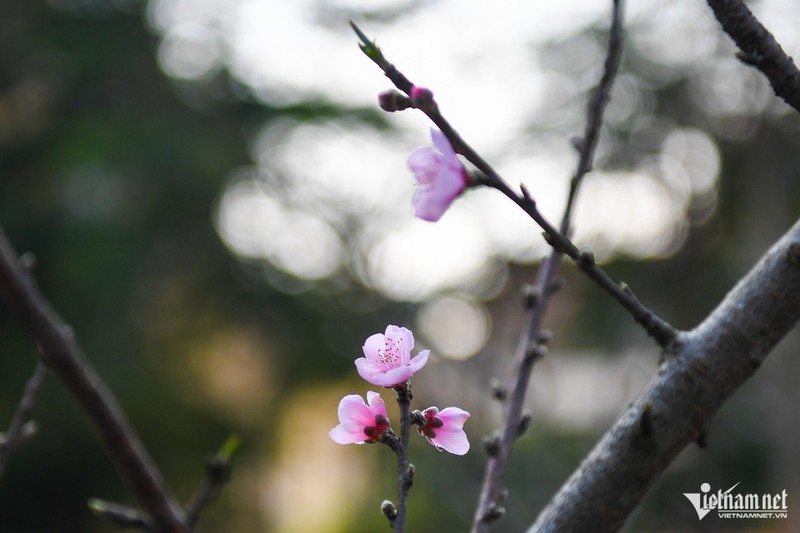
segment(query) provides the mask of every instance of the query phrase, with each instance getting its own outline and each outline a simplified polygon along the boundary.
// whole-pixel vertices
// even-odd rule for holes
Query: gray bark
[[[675,341],[666,349],[658,372],[645,389],[605,435],[530,527],[529,532],[611,532],[619,529],[653,483],[686,445],[694,441],[703,442],[713,415],[738,387],[754,373],[775,346],[800,320],[800,222],[798,222],[763,256],[755,266],[728,294],[719,306],[699,325],[690,331],[680,333]]]

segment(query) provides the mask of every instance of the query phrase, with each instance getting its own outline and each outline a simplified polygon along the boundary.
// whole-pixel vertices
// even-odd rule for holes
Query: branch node
[[[524,304],[527,309],[532,309],[536,307],[540,298],[540,292],[537,287],[531,284],[526,284],[523,288],[523,292]]]
[[[579,136],[571,137],[571,143],[573,147],[578,153],[578,154],[582,154],[585,148],[585,139]]]
[[[706,430],[702,430],[699,434],[695,440],[696,445],[700,448],[706,448],[707,444],[707,442],[708,434]]]
[[[21,255],[19,259],[18,264],[22,269],[29,272],[33,270],[38,266],[38,262],[36,256],[31,252],[26,252]]]
[[[381,513],[388,519],[390,523],[396,519],[397,515],[397,511],[393,503],[389,500],[384,500],[380,507]]]
[[[488,456],[495,457],[499,454],[501,446],[501,438],[496,434],[484,437],[483,442],[484,448]]]
[[[503,517],[506,511],[504,507],[499,505],[495,503],[492,503],[488,510],[484,514],[481,519],[484,523],[488,523],[493,522]]]
[[[582,268],[589,267],[595,265],[595,258],[593,252],[587,247],[581,247],[579,255],[579,263]]]
[[[800,242],[795,242],[788,247],[787,255],[789,260],[793,265],[800,266]]]
[[[533,417],[532,413],[530,411],[526,411],[521,417],[517,428],[516,437],[519,438],[523,436],[530,428]]]
[[[553,337],[553,332],[548,329],[540,329],[536,336],[536,340],[537,344],[543,345],[547,345],[551,341]]]
[[[547,354],[548,350],[546,346],[537,344],[528,348],[525,353],[525,364],[531,364],[542,358]]]
[[[758,52],[746,52],[740,49],[735,55],[741,62],[747,65],[758,68],[763,64],[764,60],[764,55]]]
[[[497,377],[492,377],[489,384],[492,394],[493,398],[498,401],[503,402],[507,399],[508,395],[508,389]]]
[[[414,464],[409,463],[406,472],[404,476],[403,483],[404,490],[408,491],[413,486],[415,471],[416,470]]]
[[[389,90],[379,94],[378,99],[380,108],[387,112],[395,112],[407,109],[412,107],[411,99],[396,90]]]
[[[644,406],[639,421],[639,427],[640,435],[647,439],[651,439],[654,433],[653,418],[653,404],[649,400]]]
[[[553,278],[547,289],[549,296],[560,290],[566,285],[566,280],[563,275],[558,275],[553,277]]]

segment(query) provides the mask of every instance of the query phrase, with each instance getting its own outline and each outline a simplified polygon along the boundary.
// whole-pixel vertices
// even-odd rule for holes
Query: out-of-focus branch
[[[800,111],[800,72],[791,57],[787,55],[771,33],[764,27],[741,0],[707,0],[722,28],[735,42],[741,51],[736,55],[741,61],[758,69],[767,77],[776,95],[780,97],[796,110]]]
[[[39,359],[33,374],[27,382],[21,399],[15,411],[8,429],[0,439],[0,478],[2,478],[8,465],[9,460],[16,447],[20,445],[23,441],[32,436],[36,429],[36,425],[30,418],[47,370],[43,362]]]
[[[495,188],[514,202],[543,229],[547,242],[557,251],[571,258],[577,266],[624,307],[643,328],[652,337],[663,347],[667,346],[675,339],[677,332],[672,326],[658,317],[638,300],[628,288],[615,282],[595,262],[592,252],[579,249],[564,233],[550,223],[539,211],[533,198],[523,186],[519,194],[467,143],[440,112],[437,104],[432,97],[423,102],[413,104],[429,117],[448,139],[456,152],[461,154],[480,171],[480,181],[485,185]],[[397,88],[411,97],[414,84],[383,56],[381,51],[356,25],[350,22],[361,41],[360,46],[365,54],[380,67]]]
[[[489,531],[491,523],[503,515],[504,510],[501,504],[502,486],[506,465],[523,423],[523,407],[533,366],[544,350],[548,337],[542,334],[542,323],[553,289],[553,281],[563,254],[555,248],[538,270],[533,291],[526,296],[530,319],[517,362],[510,391],[507,397],[504,424],[499,433],[490,439],[487,448],[489,455],[473,523],[473,533],[485,533]],[[578,142],[579,158],[576,170],[571,181],[569,194],[560,227],[561,233],[569,235],[571,226],[571,213],[583,177],[590,171],[606,105],[612,85],[617,73],[622,51],[622,11],[621,0],[614,0],[604,71],[600,81],[592,92],[587,108],[587,121],[583,138]]]
[[[155,528],[160,533],[188,533],[183,521],[183,513],[169,492],[159,471],[128,421],[113,395],[83,357],[73,332],[51,308],[28,271],[20,265],[19,259],[4,231],[0,227],[0,284],[20,325],[37,344],[42,358],[49,368],[66,386],[93,422],[94,426],[119,469],[130,485],[141,505],[151,517]]]
[[[800,321],[800,220],[765,254],[755,266],[729,293],[719,306],[696,328],[680,335],[667,352],[660,369],[649,385],[606,434],[539,516],[529,533],[572,531],[612,532],[619,529],[652,484],[687,444],[704,439],[713,416],[721,405],[755,372],[778,342]]]
[[[187,529],[192,533],[196,528],[200,513],[217,496],[223,485],[229,481],[232,468],[231,462],[241,445],[239,436],[233,435],[226,440],[216,454],[209,459],[206,465],[206,474],[202,483],[195,496],[186,511],[186,521]]]

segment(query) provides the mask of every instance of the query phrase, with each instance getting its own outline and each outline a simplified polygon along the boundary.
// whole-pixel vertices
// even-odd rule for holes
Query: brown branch
[[[480,171],[482,184],[495,188],[514,202],[544,230],[546,240],[555,250],[571,258],[577,266],[624,307],[645,330],[652,337],[663,347],[667,346],[675,339],[677,332],[672,326],[658,317],[635,297],[631,291],[613,281],[595,262],[591,253],[580,249],[561,231],[550,223],[539,211],[534,200],[523,186],[518,194],[460,135],[439,111],[438,106],[430,94],[426,99],[411,99],[415,107],[422,111],[442,132],[448,139],[456,152],[462,155]],[[385,58],[374,42],[370,41],[356,25],[350,22],[361,41],[360,47],[365,54],[378,65],[395,86],[410,97],[414,84]]]
[[[787,55],[771,33],[763,26],[741,0],[707,0],[722,28],[735,42],[740,49],[737,57],[744,62],[760,70],[768,79],[776,95],[780,97],[796,110],[800,111],[800,72],[791,57]]]
[[[616,422],[542,512],[528,532],[589,531],[600,533],[618,530],[652,484],[688,443],[703,440],[715,412],[757,369],[775,346],[800,320],[800,220],[771,248],[704,321],[691,331],[682,334],[666,353],[659,371],[639,397]]]
[[[170,494],[160,473],[125,416],[113,395],[84,358],[72,331],[52,309],[27,270],[22,267],[18,257],[2,228],[0,228],[0,284],[20,325],[38,345],[43,359],[51,371],[58,376],[93,422],[94,426],[119,469],[130,485],[143,508],[150,514],[159,533],[187,533],[183,522],[183,513]]]

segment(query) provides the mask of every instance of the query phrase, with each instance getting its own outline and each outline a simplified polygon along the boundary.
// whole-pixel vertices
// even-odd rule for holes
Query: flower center
[[[387,367],[394,368],[405,364],[403,355],[404,353],[404,347],[402,338],[397,339],[393,338],[385,338],[385,342],[384,349],[378,353],[381,360]]]

